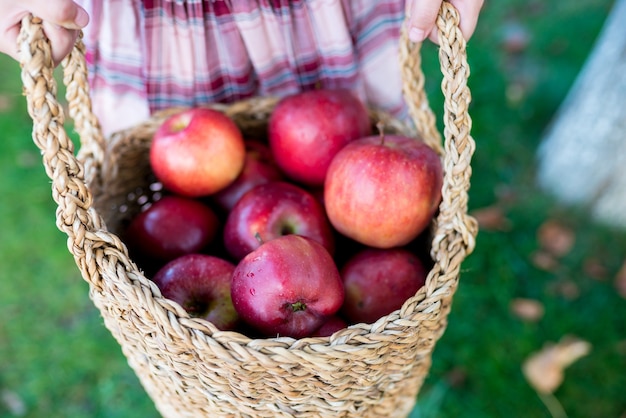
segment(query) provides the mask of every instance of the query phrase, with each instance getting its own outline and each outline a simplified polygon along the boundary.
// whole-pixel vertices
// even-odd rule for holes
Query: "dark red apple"
[[[430,223],[440,203],[443,178],[441,161],[437,153],[420,140],[396,135],[372,136],[351,142],[336,155],[329,168],[324,188],[324,201],[328,217],[333,226],[341,233],[368,246],[380,248],[389,248],[405,245],[419,235]]]
[[[283,175],[275,162],[268,145],[258,141],[252,140],[245,140],[246,155],[243,169],[239,176],[229,186],[213,195],[213,199],[220,207],[226,211],[230,211],[243,194],[258,184],[266,183],[283,179]]]
[[[206,196],[217,192],[232,183],[243,169],[245,154],[244,140],[240,129],[228,116],[216,110],[205,108],[192,108],[180,112],[167,118],[154,134],[150,150],[150,164],[155,175],[163,184],[165,188],[177,194],[193,197]]]
[[[368,248],[360,252],[347,262],[341,270],[341,274],[345,290],[345,300],[341,312],[350,323],[372,323],[384,316],[400,308],[405,301],[416,294],[425,283],[427,272],[420,259],[415,255],[403,248],[381,249]]]
[[[125,233],[125,240],[130,250],[144,257],[168,261],[186,254],[200,252],[214,239],[219,229],[219,220],[214,211],[206,205],[194,199],[182,196],[172,195],[166,195],[133,218]]]
[[[231,278],[235,268],[233,264],[220,258],[203,254],[190,254],[174,259],[161,268],[153,278],[163,296],[178,303],[193,317],[198,317],[208,320],[221,330],[234,330],[239,322],[239,316],[234,308],[231,297]]]
[[[310,335],[338,311],[343,302],[344,296],[343,284],[336,266],[331,256],[325,248],[314,240],[294,234],[290,234],[267,241],[240,261],[232,275],[231,294],[233,303],[241,318],[251,326],[267,336],[285,336],[300,338]]]
[[[350,141],[369,135],[372,131],[368,111],[360,99],[348,90],[334,90],[322,89],[303,92],[283,98],[277,105],[270,117],[268,128],[268,138],[271,149],[278,165],[290,179],[303,184],[315,186],[323,185],[328,167],[335,154]]]
[[[323,245],[332,254],[334,250],[334,238],[332,229],[327,219],[323,208],[319,202],[311,193],[296,185],[282,181],[257,185],[242,196],[228,215],[224,228],[224,244],[231,256],[238,260],[261,245],[259,240],[268,241],[287,234],[296,234],[308,237]]]
[[[336,332],[340,330],[344,329],[348,327],[348,323],[338,315],[332,316],[319,328],[310,335],[316,337],[325,337],[330,336]]]

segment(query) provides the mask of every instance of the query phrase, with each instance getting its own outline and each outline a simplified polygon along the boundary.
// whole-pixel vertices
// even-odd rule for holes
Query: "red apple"
[[[233,303],[241,318],[251,326],[268,336],[285,336],[300,338],[310,335],[338,311],[344,300],[344,291],[340,276],[332,257],[325,248],[314,240],[294,234],[290,234],[267,241],[240,261],[232,275],[231,294]]]
[[[198,317],[208,320],[221,330],[233,330],[239,324],[239,316],[234,308],[231,297],[231,277],[236,267],[231,263],[218,257],[201,254],[189,254],[172,260],[160,269],[153,278],[163,296],[178,303],[193,317]]]
[[[133,218],[125,233],[125,241],[131,250],[145,257],[168,261],[183,255],[202,251],[216,236],[220,225],[216,214],[210,207],[194,199],[182,196],[172,195],[166,195]]]
[[[229,186],[213,195],[213,200],[224,210],[229,211],[233,208],[235,204],[243,195],[246,192],[256,185],[273,181],[277,181],[283,179],[283,175],[275,162],[268,145],[254,140],[245,140],[246,150],[246,155],[243,169],[239,176]]]
[[[416,139],[394,135],[366,137],[350,143],[337,154],[330,165],[324,188],[324,199],[329,220],[338,231],[350,238],[369,246],[381,248],[390,248],[407,244],[422,232],[430,223],[440,203],[443,178],[441,161],[437,153],[424,143]]]
[[[244,167],[245,149],[242,133],[234,122],[226,115],[218,111],[206,108],[192,108],[178,113],[167,118],[154,134],[150,150],[150,163],[155,176],[162,182],[165,188],[177,194],[193,197],[210,195],[224,188],[234,181]]]
[[[368,248],[362,251],[349,260],[341,270],[341,274],[345,290],[345,298],[341,312],[350,323],[372,323],[384,316],[400,308],[407,299],[415,295],[425,283],[427,272],[420,259],[415,255],[403,248],[383,249]]]
[[[325,337],[330,336],[336,332],[343,329],[347,328],[348,326],[347,322],[338,315],[332,316],[319,328],[310,335],[316,337]]]
[[[260,245],[259,239],[266,241],[288,234],[296,234],[308,237],[323,245],[332,254],[334,250],[334,238],[332,229],[326,217],[324,209],[316,198],[312,194],[298,186],[287,182],[279,181],[257,185],[241,197],[228,215],[224,228],[224,244],[231,256],[238,260],[242,258]]]
[[[335,154],[350,141],[371,134],[371,127],[368,111],[362,102],[349,90],[329,90],[323,89],[303,92],[283,98],[277,105],[269,118],[268,135],[270,147],[278,165],[292,180],[308,185],[323,185],[328,167]]]

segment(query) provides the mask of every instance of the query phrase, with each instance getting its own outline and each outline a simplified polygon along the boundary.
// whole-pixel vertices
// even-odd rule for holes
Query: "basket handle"
[[[102,221],[92,208],[92,196],[87,186],[94,177],[95,169],[103,160],[105,143],[99,123],[92,111],[88,85],[83,43],[79,37],[73,50],[63,63],[69,111],[81,141],[79,156],[74,154],[74,145],[65,132],[63,110],[57,99],[57,87],[50,47],[41,27],[41,19],[29,16],[23,19],[18,44],[22,69],[22,76],[29,114],[33,121],[33,140],[42,152],[45,171],[52,181],[53,197],[58,206],[57,225],[71,238],[77,235],[74,222],[82,223],[90,230],[101,228]],[[443,156],[445,176],[442,201],[433,244],[444,246],[460,244],[465,247],[465,254],[471,252],[474,246],[477,229],[475,220],[466,214],[471,171],[470,161],[476,146],[470,134],[471,124],[468,109],[471,97],[467,82],[469,75],[465,41],[459,28],[459,16],[457,10],[448,2],[444,0],[437,21],[440,45],[439,59],[443,76],[441,86],[444,97],[444,141],[442,150],[440,137],[424,91],[424,76],[421,69],[419,50],[420,45],[409,42],[404,29],[400,43],[400,57],[403,74],[403,90],[410,114],[424,139]],[[81,249],[70,246],[72,254],[82,253]]]
[[[467,83],[470,73],[466,51],[466,42],[459,27],[460,17],[455,7],[447,1],[443,1],[436,23],[438,30],[440,68],[443,76],[441,87],[444,98],[444,134],[443,149],[440,135],[436,125],[435,117],[428,103],[424,87],[424,76],[421,65],[420,44],[409,42],[406,28],[408,24],[404,25],[400,43],[400,59],[403,82],[403,91],[409,112],[418,130],[425,142],[442,155],[444,170],[444,179],[442,193],[442,200],[434,231],[431,254],[443,271],[447,271],[451,260],[439,260],[437,254],[456,254],[461,252],[460,260],[473,251],[478,228],[476,220],[467,214],[468,204],[468,194],[472,169],[470,164],[475,148],[475,143],[470,134],[472,122],[469,112],[471,94]]]
[[[116,235],[107,231],[104,222],[93,206],[93,195],[88,186],[103,156],[104,141],[98,120],[92,112],[91,101],[87,84],[87,71],[82,43],[79,39],[68,57],[64,59],[64,82],[68,88],[66,94],[70,103],[69,110],[75,122],[75,128],[80,135],[81,145],[80,156],[74,155],[74,145],[64,129],[65,118],[63,108],[57,99],[57,85],[54,75],[54,66],[49,43],[43,31],[40,18],[28,16],[23,19],[18,41],[22,81],[27,102],[27,110],[33,122],[32,138],[36,146],[40,149],[46,174],[51,179],[52,196],[57,205],[56,218],[57,227],[68,236],[67,245],[86,281],[95,286],[102,277],[97,271],[95,258],[89,255],[87,248],[106,247],[107,256],[118,260],[127,271],[138,269],[129,259],[126,247]]]

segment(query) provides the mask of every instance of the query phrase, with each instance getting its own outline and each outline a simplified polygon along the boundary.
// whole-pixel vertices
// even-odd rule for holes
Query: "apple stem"
[[[256,232],[254,236],[255,236],[255,238],[261,246],[264,242],[263,239],[261,237],[260,233]]]
[[[173,133],[177,133],[183,130],[190,124],[191,120],[191,116],[187,113],[183,113],[179,115],[173,120],[172,129]]]
[[[292,307],[293,312],[303,311],[306,310],[306,305],[304,302],[300,301],[296,302],[291,305]]]
[[[384,124],[381,120],[376,123],[376,127],[378,130],[381,141],[381,145],[384,145],[385,139]]]

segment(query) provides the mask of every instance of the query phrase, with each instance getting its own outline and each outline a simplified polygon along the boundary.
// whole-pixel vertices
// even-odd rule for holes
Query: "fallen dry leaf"
[[[523,298],[516,298],[511,301],[510,306],[511,311],[514,315],[523,320],[531,322],[535,322],[539,320],[543,317],[544,313],[544,305],[540,302],[536,300]]]
[[[492,231],[503,231],[510,230],[511,224],[510,220],[506,216],[502,208],[494,205],[473,210],[470,215],[476,219],[481,229]]]
[[[522,370],[529,384],[538,392],[542,394],[551,394],[560,386],[564,378],[564,369],[582,357],[588,354],[592,348],[590,343],[580,339],[572,337],[564,337],[557,343],[548,343],[539,351],[533,354],[526,359],[522,366]]]
[[[20,153],[16,155],[17,165],[20,167],[25,168],[29,168],[37,166],[41,163],[41,157],[38,153],[31,151],[25,151]]]
[[[622,265],[615,278],[615,287],[618,293],[621,297],[626,299],[626,260]]]
[[[0,113],[6,112],[12,108],[14,102],[11,97],[10,97],[5,94],[0,94]]]
[[[527,83],[520,81],[515,81],[508,84],[505,90],[505,95],[508,103],[511,107],[515,107],[519,106],[527,95],[529,88]]]
[[[495,186],[494,191],[498,204],[508,206],[516,204],[520,198],[517,189],[508,184],[501,183]]]
[[[564,279],[554,281],[548,284],[547,289],[549,293],[560,296],[567,300],[572,300],[577,299],[580,295],[580,289],[578,285],[574,282],[570,280]]]
[[[555,220],[547,220],[538,228],[537,236],[540,247],[556,257],[561,257],[567,254],[573,247],[575,240],[575,234],[573,230]]]
[[[531,260],[533,265],[538,268],[545,271],[553,272],[558,268],[560,264],[558,260],[551,254],[543,250],[539,250],[534,252],[531,256]]]
[[[8,410],[11,415],[16,416],[22,416],[27,414],[27,408],[25,403],[18,393],[7,389],[2,389],[0,392],[0,401],[3,406]]]
[[[526,49],[530,39],[530,33],[527,27],[516,21],[512,21],[504,24],[501,35],[501,43],[504,50],[510,53],[521,53]]]
[[[583,267],[585,274],[594,280],[603,281],[607,279],[608,271],[608,267],[599,260],[594,258],[590,258],[585,260]]]
[[[452,387],[459,387],[466,383],[467,377],[467,373],[465,369],[457,367],[448,372],[445,377],[448,384]]]

